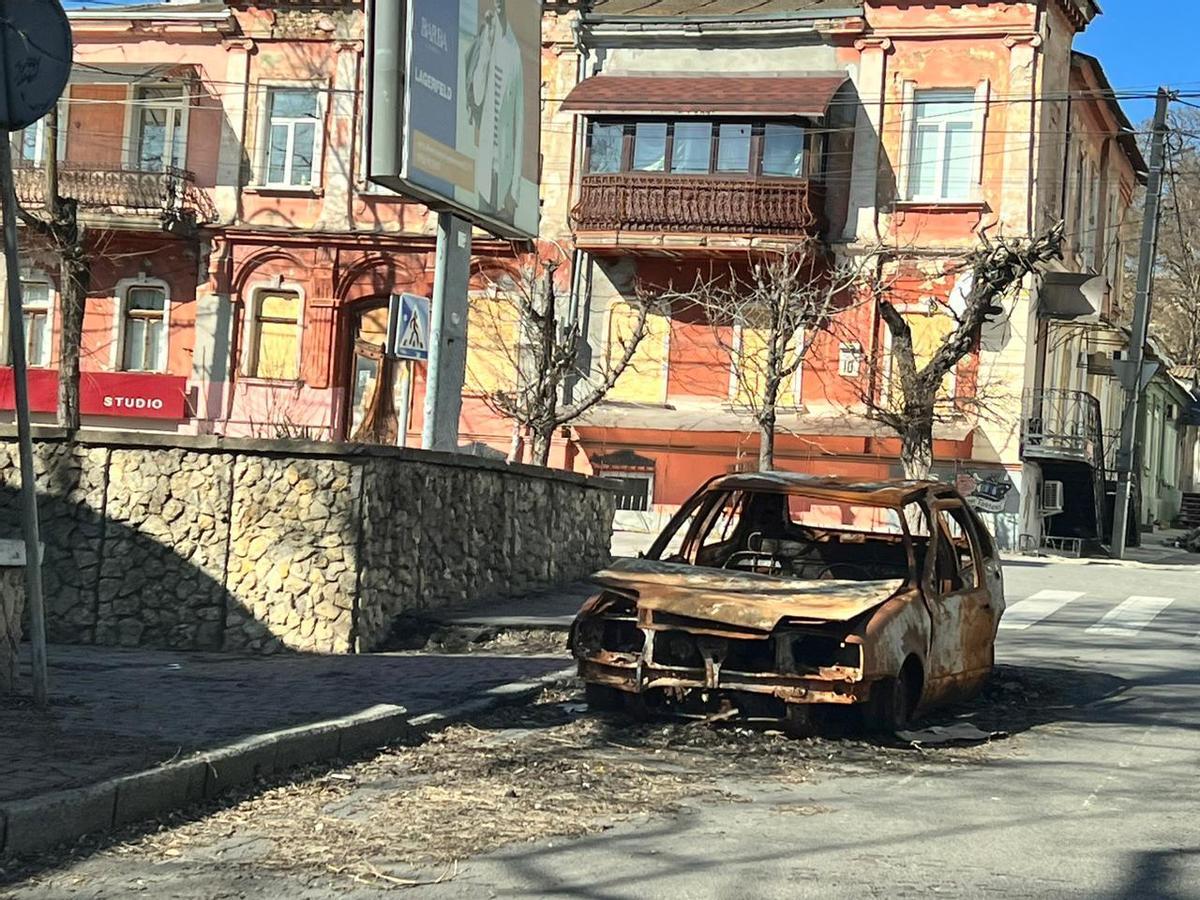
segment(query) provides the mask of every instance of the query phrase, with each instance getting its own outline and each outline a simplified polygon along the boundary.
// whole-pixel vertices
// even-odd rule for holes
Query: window
[[[674,135],[671,170],[676,173],[687,174],[707,173],[710,171],[712,150],[712,124],[708,122],[677,122],[674,127]]]
[[[589,163],[588,171],[592,173],[617,173],[622,169],[624,137],[625,128],[623,124],[592,122],[590,128]]]
[[[313,185],[319,121],[319,104],[317,91],[312,89],[273,88],[268,91],[268,117],[266,139],[265,183],[270,186],[305,187]]]
[[[186,139],[184,122],[185,99],[182,85],[137,87],[134,98],[134,111],[133,162],[139,170],[161,172],[169,167],[182,168],[185,162]]]
[[[279,380],[297,380],[299,375],[300,321],[301,299],[298,293],[285,291],[262,291],[255,300],[248,374],[254,377]]]
[[[15,164],[27,163],[36,165],[40,164],[43,158],[45,137],[45,118],[22,130],[12,133],[12,150]]]
[[[620,121],[609,119],[590,120],[588,125],[586,171],[590,174],[606,174],[627,171],[695,175],[699,174],[762,175],[797,178],[805,177],[820,178],[822,173],[824,138],[796,120],[750,121],[737,122],[689,118],[669,121]]]
[[[937,557],[938,580],[942,588],[949,586],[951,592],[974,590],[980,584],[974,544],[974,531],[968,520],[966,512],[959,504],[938,509],[939,535]]]
[[[1087,219],[1083,238],[1084,258],[1084,264],[1095,272],[1098,265],[1098,246],[1101,239],[1098,233],[1098,222],[1100,203],[1099,176],[1096,166],[1090,166],[1089,173],[1087,211]]]
[[[862,353],[861,343],[842,343],[839,349],[839,363],[838,372],[840,376],[853,378],[859,377],[861,369]]]
[[[647,123],[643,122],[635,125],[633,169],[637,171],[662,172],[665,167],[667,138],[667,123]]]
[[[746,173],[750,172],[752,127],[748,124],[720,124],[718,132],[718,148],[716,168],[718,172],[737,173]]]
[[[149,285],[131,286],[125,293],[124,304],[122,368],[127,371],[141,371],[152,372],[165,370],[167,294],[163,287]]]
[[[635,474],[601,471],[599,474],[620,484],[618,492],[616,509],[620,511],[629,511],[644,512],[649,511],[651,505],[652,489],[652,477],[648,474]]]
[[[800,177],[804,171],[804,152],[805,132],[803,128],[796,125],[767,123],[764,128],[762,170],[763,175],[790,177]]]
[[[652,313],[647,317],[644,335],[638,343],[628,364],[606,396],[606,400],[660,404],[665,402],[667,391],[667,366],[669,349],[670,321],[667,316]],[[626,354],[626,349],[637,329],[641,314],[638,308],[623,301],[619,301],[610,308],[608,327],[607,354],[605,365],[606,373],[617,367]]]
[[[50,363],[52,338],[51,317],[53,302],[53,288],[48,280],[21,278],[23,320],[27,365],[35,367],[47,367]]]
[[[916,91],[908,195],[915,200],[952,201],[970,199],[975,152],[974,102],[975,92],[971,90]]]

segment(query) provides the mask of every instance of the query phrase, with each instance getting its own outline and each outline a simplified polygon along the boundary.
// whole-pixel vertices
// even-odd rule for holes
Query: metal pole
[[[400,418],[398,440],[398,445],[402,448],[407,447],[407,438],[410,425],[412,397],[413,391],[413,362],[409,360],[404,360],[404,384],[402,394],[402,403],[400,411]]]
[[[471,246],[471,225],[453,214],[443,212],[438,215],[437,245],[429,343],[428,377],[425,392],[422,444],[423,449],[457,452],[458,447],[458,429],[466,364],[467,320]]]
[[[1168,113],[1171,96],[1164,87],[1158,90],[1151,149],[1132,331],[1130,343],[1130,373],[1125,383],[1126,397],[1122,421],[1121,440],[1116,463],[1118,478],[1111,552],[1114,559],[1121,559],[1125,556],[1134,472],[1134,459],[1143,391],[1142,376],[1149,323],[1152,279],[1160,212]]]
[[[22,530],[26,556],[26,590],[31,626],[33,693],[35,704],[42,708],[48,703],[48,681],[45,622],[38,515],[28,396],[26,348],[19,271],[20,264],[17,242],[16,202],[9,135],[0,135],[0,194],[3,200],[3,221],[10,351],[13,373],[21,478]]]

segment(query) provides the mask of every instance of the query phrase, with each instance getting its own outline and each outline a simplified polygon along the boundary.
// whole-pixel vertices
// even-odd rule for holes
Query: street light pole
[[[1111,554],[1114,559],[1123,559],[1126,551],[1128,523],[1130,519],[1136,440],[1144,390],[1143,371],[1150,316],[1151,289],[1160,212],[1168,113],[1171,96],[1166,88],[1159,88],[1157,96],[1146,196],[1129,359],[1123,385],[1126,393],[1117,463],[1118,485],[1115,505]]]

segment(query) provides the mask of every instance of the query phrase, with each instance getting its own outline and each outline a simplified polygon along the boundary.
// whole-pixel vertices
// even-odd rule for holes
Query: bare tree
[[[45,119],[44,130],[45,201],[41,215],[37,215],[17,205],[18,218],[35,234],[46,240],[58,260],[60,273],[59,314],[61,334],[57,410],[58,424],[72,432],[80,427],[80,355],[87,294],[90,287],[91,269],[86,248],[85,230],[79,219],[77,200],[60,196],[58,156],[59,128],[57,109],[52,109]]]
[[[829,330],[836,314],[847,310],[858,301],[857,291],[864,281],[863,257],[853,257],[833,266],[815,241],[770,251],[751,260],[749,266],[732,266],[717,277],[700,277],[689,291],[668,290],[660,299],[675,309],[698,308],[712,327],[715,340],[731,361],[733,387],[731,405],[751,415],[760,434],[758,468],[764,471],[774,468],[779,407],[786,405],[787,386],[795,376],[818,335]]]
[[[585,338],[578,316],[561,317],[557,261],[532,259],[490,285],[489,317],[482,323],[490,334],[473,334],[473,343],[489,345],[497,373],[467,372],[470,379],[487,383],[483,399],[494,412],[513,423],[513,441],[508,460],[521,462],[527,442],[531,463],[546,466],[555,431],[579,418],[602,401],[633,362],[637,349],[647,333],[651,304],[638,303],[636,318],[628,332],[618,338],[616,353],[606,356],[595,378],[581,368],[580,353]],[[578,396],[568,397],[565,388],[574,383]]]
[[[1200,366],[1200,248],[1195,237],[1200,228],[1200,111],[1183,107],[1172,114],[1172,132],[1168,141],[1169,157],[1168,175],[1165,181],[1163,210],[1159,228],[1157,266],[1155,282],[1155,307],[1150,326],[1154,335],[1179,364]],[[1135,279],[1129,278],[1126,283],[1131,287]]]
[[[982,327],[989,318],[1005,314],[1005,302],[1026,277],[1051,260],[1061,258],[1064,228],[1061,222],[1047,233],[1030,239],[983,238],[980,247],[952,266],[963,274],[959,300],[943,311],[952,318],[953,326],[932,349],[923,365],[919,361],[911,324],[878,277],[870,292],[876,297],[880,316],[889,331],[891,345],[887,360],[877,357],[868,361],[874,376],[865,380],[859,397],[867,416],[896,432],[901,440],[900,462],[906,478],[927,478],[933,463],[933,434],[935,422],[949,413],[957,416],[969,411],[977,417],[988,413],[987,387],[977,383],[959,397],[948,397],[942,392],[945,379],[977,345]]]

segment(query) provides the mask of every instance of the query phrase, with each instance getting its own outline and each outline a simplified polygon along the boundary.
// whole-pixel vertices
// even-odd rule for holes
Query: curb
[[[181,761],[79,787],[0,804],[0,860],[40,853],[89,835],[103,833],[155,818],[204,800],[211,800],[259,778],[305,766],[351,756],[393,743],[412,741],[469,716],[532,699],[547,685],[576,674],[573,666],[530,680],[500,685],[459,704],[410,719],[404,707],[382,704],[348,716],[258,735]]]

